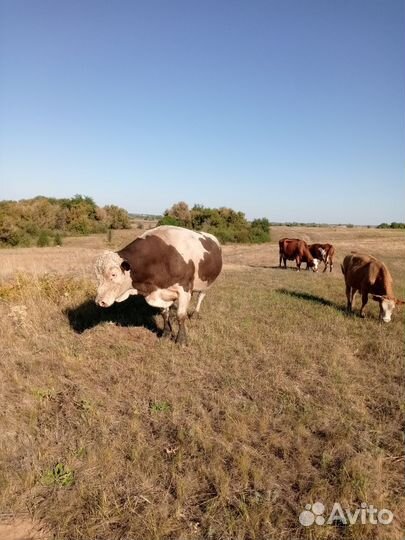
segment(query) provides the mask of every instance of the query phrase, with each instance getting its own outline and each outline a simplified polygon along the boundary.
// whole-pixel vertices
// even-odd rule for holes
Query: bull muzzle
[[[100,306],[98,307],[106,308],[111,306],[113,302],[108,302],[102,299],[98,298],[96,298],[95,301],[96,305]]]

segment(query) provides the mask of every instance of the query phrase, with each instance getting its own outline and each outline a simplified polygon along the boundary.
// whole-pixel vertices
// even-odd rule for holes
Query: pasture
[[[181,348],[159,336],[162,319],[137,296],[103,311],[93,303],[96,286],[91,265],[100,249],[108,248],[105,235],[66,239],[63,247],[0,249],[0,380],[1,386],[0,479],[1,539],[12,529],[14,515],[22,528],[33,521],[47,530],[32,536],[68,540],[189,540],[402,539],[405,513],[403,441],[403,308],[395,311],[390,325],[378,323],[378,305],[370,299],[366,319],[344,314],[346,301],[340,261],[353,249],[372,254],[385,261],[392,274],[397,297],[405,298],[405,235],[402,231],[355,228],[301,228],[272,227],[271,244],[224,246],[224,270],[203,304],[200,319],[188,322],[189,347]],[[394,512],[391,525],[301,526],[298,519],[306,504],[321,500],[329,510],[335,501],[354,511],[363,502]],[[293,261],[287,270],[278,269],[278,239],[286,236],[333,243],[337,249],[333,273],[295,272]],[[142,230],[114,231],[112,248],[122,247]]]

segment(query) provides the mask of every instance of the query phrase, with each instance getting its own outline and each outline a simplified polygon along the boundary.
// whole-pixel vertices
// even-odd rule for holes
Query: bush
[[[177,218],[174,217],[169,215],[165,215],[160,221],[159,219],[158,225],[169,225],[180,226],[184,226],[184,224],[180,222]]]
[[[106,213],[106,219],[109,229],[130,229],[131,227],[130,219],[127,211],[114,205],[104,206],[104,210]]]
[[[44,247],[49,246],[49,237],[47,232],[45,231],[41,231],[38,238],[37,242],[37,246],[40,247]]]
[[[57,246],[62,246],[63,242],[62,236],[58,233],[56,233],[54,237],[54,245]]]
[[[270,241],[270,224],[268,218],[256,219],[249,223],[246,218],[243,212],[236,211],[230,208],[207,208],[200,205],[196,205],[190,210],[186,203],[180,202],[173,205],[170,209],[166,210],[163,217],[158,223],[158,225],[175,225],[209,232],[213,234],[223,243],[260,243]]]
[[[381,224],[376,227],[378,228],[385,229],[389,228],[394,229],[405,229],[405,223],[397,222],[391,222],[391,224],[385,223],[381,223]]]
[[[251,227],[249,237],[249,241],[253,243],[262,243],[270,241],[270,224],[268,218],[262,218],[260,219],[256,219],[251,222]]]
[[[60,199],[41,197],[36,197],[32,199],[16,201],[0,201],[0,245],[11,246],[28,245],[44,231],[52,235],[55,231],[59,234],[66,233],[86,234],[104,232],[109,228],[115,229],[130,228],[130,220],[127,211],[114,205],[99,208],[91,198],[80,195],[76,195],[69,199]]]

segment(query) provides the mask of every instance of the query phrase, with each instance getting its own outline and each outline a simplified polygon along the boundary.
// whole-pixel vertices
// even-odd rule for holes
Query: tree
[[[39,196],[34,198],[17,201],[0,201],[0,243],[11,246],[22,245],[29,245],[32,241],[37,241],[42,231],[47,231],[47,234],[54,237],[56,232],[65,234],[69,232],[79,234],[85,234],[101,232],[106,232],[109,227],[117,229],[122,228],[130,228],[131,224],[128,214],[125,210],[116,206],[108,206],[104,208],[98,208],[92,198],[80,195],[76,195],[71,198],[58,199]]]
[[[183,227],[191,227],[191,214],[190,210],[188,206],[184,201],[179,201],[181,202],[176,203],[169,209],[165,211],[164,216],[168,216],[177,220],[180,224],[181,222]]]
[[[110,229],[127,229],[131,228],[131,225],[128,213],[127,211],[114,205],[110,205],[103,208],[106,213],[106,220]]]
[[[255,220],[250,224],[247,220],[244,213],[239,211],[224,207],[218,208],[207,208],[201,205],[194,205],[190,212],[188,205],[182,201],[173,205],[170,209],[166,210],[163,218],[159,221],[159,225],[174,225],[191,228],[195,230],[206,231],[211,233],[218,237],[221,242],[226,243],[238,242],[242,243],[251,242],[265,242],[270,240],[269,231],[269,222],[265,217],[259,220]]]

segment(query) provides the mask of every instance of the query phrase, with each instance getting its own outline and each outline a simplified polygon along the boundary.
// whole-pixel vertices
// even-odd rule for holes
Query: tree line
[[[390,224],[386,223],[381,223],[381,224],[377,226],[377,228],[384,229],[389,229],[387,228],[394,229],[405,229],[405,223],[397,222],[391,222]]]
[[[115,205],[109,205],[102,207],[97,206],[92,198],[81,195],[76,195],[71,198],[63,198],[59,199],[39,196],[31,199],[25,199],[17,201],[0,201],[0,246],[28,246],[33,245],[45,246],[51,243],[60,245],[64,235],[80,234],[82,235],[105,232],[109,229],[120,229],[131,228],[130,219],[127,211]]]
[[[164,216],[158,222],[159,225],[176,225],[200,231],[205,231],[214,234],[222,243],[261,243],[270,241],[270,224],[267,218],[256,219],[250,222],[246,218],[244,213],[233,209],[224,207],[218,208],[208,208],[201,205],[194,205],[191,209],[186,202],[181,201],[175,204],[164,212]]]

